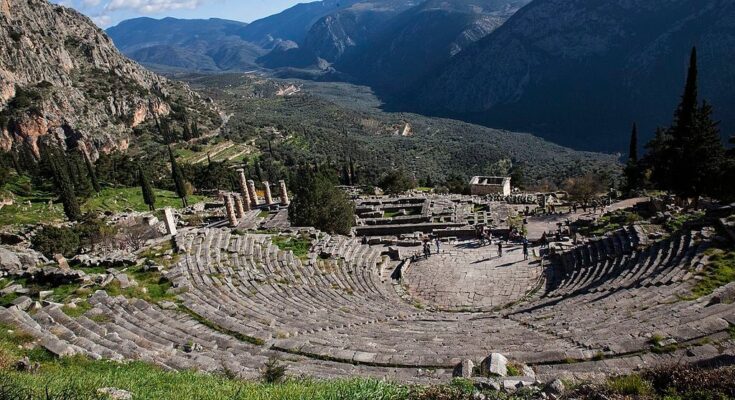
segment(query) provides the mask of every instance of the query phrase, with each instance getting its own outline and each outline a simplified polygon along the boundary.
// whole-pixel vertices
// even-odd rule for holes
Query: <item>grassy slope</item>
[[[61,222],[65,219],[61,203],[57,203],[55,196],[43,191],[37,191],[24,195],[17,195],[23,192],[10,183],[3,190],[14,193],[15,205],[7,206],[0,209],[0,226],[45,223]],[[129,210],[142,212],[149,211],[143,200],[140,188],[105,188],[100,193],[89,198],[82,207],[83,211],[119,212]],[[156,189],[157,207],[161,208],[166,207],[181,208],[181,201],[173,192]],[[200,196],[189,196],[189,204],[203,201],[207,198]],[[54,200],[53,206],[49,206],[49,200]]]

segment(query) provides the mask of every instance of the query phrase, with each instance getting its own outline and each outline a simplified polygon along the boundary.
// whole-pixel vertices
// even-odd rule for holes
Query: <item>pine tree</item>
[[[94,166],[91,161],[86,151],[82,150],[82,154],[92,186],[92,187],[96,193],[99,193],[101,190]]]
[[[44,152],[44,156],[51,169],[60,199],[63,205],[64,211],[67,217],[71,221],[78,221],[82,216],[81,210],[75,193],[75,189],[72,181],[69,175],[68,167],[63,157],[56,148],[47,147]]]
[[[187,189],[185,180],[182,172],[177,162],[173,152],[170,146],[168,148],[172,173],[172,177],[174,182],[175,190],[178,196],[182,201],[183,208],[188,206],[187,198]]]
[[[628,161],[624,171],[628,190],[634,190],[640,188],[642,179],[641,169],[639,164],[638,149],[638,135],[637,124],[634,123],[632,129],[630,141]]]
[[[350,178],[353,186],[358,184],[358,179],[355,165],[354,160],[350,154],[349,161]]]
[[[342,174],[341,179],[343,185],[352,186],[350,172],[349,173],[349,168],[347,164],[346,164],[342,166],[341,176]]]
[[[718,124],[712,118],[712,109],[706,102],[699,104],[697,82],[698,73],[696,48],[693,48],[685,87],[680,104],[676,110],[672,126],[664,132],[659,132],[648,146],[650,152],[646,162],[653,170],[653,180],[660,188],[668,190],[683,198],[696,198],[702,195],[715,195],[721,191],[720,179],[724,165],[724,148],[720,139]]]
[[[154,211],[155,209],[156,198],[155,193],[151,185],[149,180],[142,169],[139,165],[139,177],[144,203],[149,206],[149,211]]]
[[[289,210],[289,219],[294,226],[312,226],[329,233],[349,234],[354,223],[354,205],[341,190],[336,187],[337,181],[336,174],[326,167],[320,172],[315,171],[308,167],[300,167],[296,173],[292,189],[293,197]]]
[[[192,136],[195,138],[200,138],[201,136],[201,134],[199,130],[198,123],[195,121],[193,121],[190,128]]]
[[[254,166],[255,170],[255,174],[257,178],[258,182],[260,182],[264,181],[264,176],[260,163],[260,161],[256,159],[255,162]]]
[[[630,142],[629,149],[629,162],[636,163],[638,162],[638,132],[637,125],[638,124],[634,123],[632,129]]]
[[[184,141],[188,141],[192,139],[193,137],[190,126],[187,120],[186,119],[183,123],[183,128],[182,137]]]

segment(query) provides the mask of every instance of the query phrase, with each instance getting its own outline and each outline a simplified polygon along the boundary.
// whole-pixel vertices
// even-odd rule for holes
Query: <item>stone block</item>
[[[493,353],[485,359],[484,364],[485,369],[490,373],[503,377],[506,377],[508,374],[507,366],[508,362],[507,358],[501,354],[497,353]]]

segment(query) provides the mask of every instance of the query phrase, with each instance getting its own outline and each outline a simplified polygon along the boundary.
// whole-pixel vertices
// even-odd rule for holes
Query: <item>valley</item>
[[[733,1],[598,0],[324,0],[298,4],[267,2],[123,0],[0,0],[0,400],[609,400],[735,400],[735,137],[731,133]],[[229,20],[242,15],[254,16],[250,22]]]

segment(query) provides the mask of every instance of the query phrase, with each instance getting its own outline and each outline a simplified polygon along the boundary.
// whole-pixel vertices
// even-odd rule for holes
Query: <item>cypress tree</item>
[[[184,121],[183,126],[183,131],[182,135],[184,141],[188,141],[192,139],[193,137],[188,121]]]
[[[260,182],[264,181],[264,175],[261,167],[260,162],[257,158],[255,161],[254,168],[255,166],[255,174],[258,180],[258,182]]]
[[[191,133],[194,138],[198,138],[202,136],[201,135],[198,127],[198,123],[195,121],[193,121],[190,129]]]
[[[169,145],[168,149],[170,160],[172,173],[172,177],[174,182],[176,192],[178,197],[181,198],[183,207],[187,207],[187,196],[186,183],[184,179],[183,174],[178,165],[173,152]]]
[[[632,129],[629,150],[629,157],[624,172],[626,179],[627,189],[632,191],[640,187],[642,182],[642,175],[638,157],[638,135],[637,126],[634,122]]]
[[[696,48],[692,48],[685,88],[671,127],[664,132],[659,132],[649,145],[648,165],[653,169],[653,180],[660,188],[670,190],[682,198],[696,198],[702,195],[715,195],[721,191],[719,180],[724,166],[724,148],[720,139],[718,124],[712,118],[712,107],[704,101],[700,106],[698,98],[698,73]]]
[[[638,162],[638,134],[637,125],[638,124],[634,123],[632,129],[630,142],[629,149],[629,162],[636,163]]]
[[[67,217],[71,221],[78,221],[82,216],[81,210],[75,192],[74,186],[68,172],[66,163],[63,158],[56,149],[50,148],[46,148],[44,152],[47,162],[51,169],[60,199],[63,205],[64,211]]]
[[[81,150],[82,154],[92,186],[95,192],[99,193],[101,190],[94,166],[91,161],[86,151]]]
[[[155,193],[151,185],[142,168],[139,165],[139,177],[144,203],[149,206],[149,211],[154,211],[155,209],[156,198]]]

